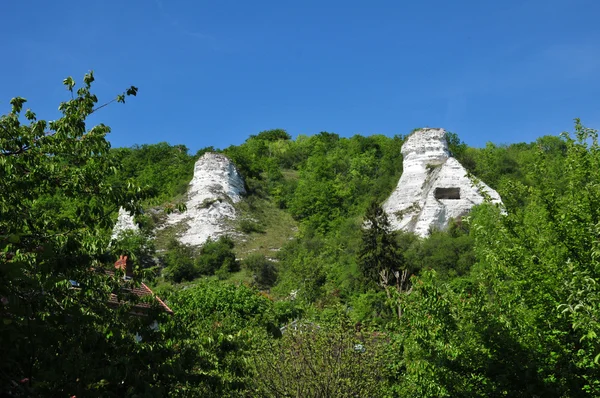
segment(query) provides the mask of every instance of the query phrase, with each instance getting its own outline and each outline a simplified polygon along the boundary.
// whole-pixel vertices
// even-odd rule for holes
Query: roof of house
[[[158,297],[154,293],[147,285],[142,282],[138,285],[133,283],[131,265],[127,263],[128,257],[126,256],[121,256],[115,263],[115,269],[120,269],[125,271],[125,283],[122,285],[121,290],[125,295],[132,295],[141,298],[150,296],[155,298],[164,311],[170,314],[174,312],[169,308],[167,304]],[[145,302],[136,302],[133,307],[137,310],[142,312],[146,311],[152,307],[152,304]],[[126,302],[123,300],[119,301],[117,294],[112,293],[108,303],[116,306]],[[114,275],[114,271],[107,271],[107,274]]]

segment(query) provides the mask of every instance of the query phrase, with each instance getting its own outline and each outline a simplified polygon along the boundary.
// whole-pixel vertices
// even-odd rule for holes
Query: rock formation
[[[425,128],[416,131],[408,137],[401,150],[403,157],[403,173],[395,190],[383,205],[383,209],[387,213],[393,230],[404,230],[425,237],[431,229],[445,229],[450,219],[463,216],[469,212],[472,207],[484,201],[484,196],[488,196],[493,203],[502,204],[499,194],[481,181],[474,183],[467,175],[466,169],[455,159],[450,156],[445,136],[446,132],[442,129]]]
[[[188,190],[186,203],[187,209],[184,213],[171,213],[167,219],[167,225],[183,224],[183,231],[177,238],[183,243],[198,246],[203,244],[209,238],[213,239],[230,232],[229,221],[235,219],[236,213],[233,204],[239,202],[245,191],[243,179],[234,165],[226,156],[214,153],[206,153],[195,163],[194,174]]]
[[[117,239],[120,234],[127,230],[132,230],[135,232],[139,232],[139,226],[135,222],[132,215],[122,207],[119,208],[118,217],[117,221],[112,231],[111,240]]]

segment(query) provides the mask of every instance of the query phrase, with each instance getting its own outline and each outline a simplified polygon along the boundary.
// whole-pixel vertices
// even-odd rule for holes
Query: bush
[[[264,226],[259,223],[256,222],[251,220],[245,219],[246,220],[241,220],[240,225],[240,227],[241,231],[247,234],[255,232],[258,233],[265,233],[265,229]]]
[[[230,273],[228,266],[228,264],[223,264],[222,266],[215,271],[215,275],[218,279],[219,280],[226,280],[228,277]]]
[[[371,333],[358,331],[346,320],[329,325],[299,321],[287,327],[281,339],[273,340],[266,340],[254,359],[255,374],[261,376],[254,378],[254,393],[259,396],[344,397],[382,397],[387,386],[387,378],[383,339]]]
[[[116,257],[122,255],[126,255],[133,261],[135,265],[144,268],[149,268],[156,265],[154,260],[155,250],[154,243],[148,235],[143,233],[131,230],[124,230],[116,238],[111,241],[110,252]]]
[[[246,258],[243,262],[245,268],[252,272],[254,280],[257,286],[261,288],[268,288],[274,285],[277,280],[278,275],[278,271],[275,263],[266,258],[264,255],[257,253],[253,253]]]
[[[271,310],[273,303],[258,293],[255,289],[242,285],[237,286],[226,282],[201,279],[188,288],[176,290],[167,298],[175,313],[169,325],[175,331],[177,339],[172,340],[177,346],[190,349],[181,353],[191,362],[187,366],[188,375],[178,380],[184,387],[180,396],[193,397],[239,397],[256,396],[246,392],[247,386],[251,381],[251,355],[255,344],[267,338],[266,328],[271,322]]]
[[[194,254],[193,249],[189,246],[179,243],[176,239],[172,239],[168,246],[168,249],[162,260],[166,263],[165,276],[166,278],[174,282],[179,283],[183,281],[190,281],[198,277],[200,273],[193,260]]]
[[[350,314],[354,321],[367,323],[372,322],[379,324],[384,324],[393,318],[394,315],[390,308],[385,292],[381,291],[369,291],[353,298],[352,303],[352,310]]]
[[[216,242],[209,239],[200,250],[200,256],[196,261],[196,265],[199,273],[205,275],[213,275],[218,270],[222,268],[228,272],[234,272],[240,269],[239,264],[233,251],[234,243],[232,239],[228,237],[220,237]]]

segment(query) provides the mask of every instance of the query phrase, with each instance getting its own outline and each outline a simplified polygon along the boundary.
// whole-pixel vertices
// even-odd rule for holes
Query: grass
[[[295,181],[299,179],[299,171],[291,169],[285,169],[281,171],[283,176],[285,180],[291,181]]]
[[[238,206],[238,210],[240,214],[239,220],[249,220],[261,226],[258,231],[252,231],[242,237],[236,237],[236,244],[235,249],[237,257],[242,259],[251,253],[260,253],[268,257],[274,257],[277,251],[296,235],[298,229],[297,224],[290,215],[267,200],[259,198],[252,198],[250,201],[242,202]]]
[[[157,251],[167,250],[168,243],[185,231],[188,227],[187,222],[182,222],[177,224],[171,225],[159,230],[155,230],[155,236],[154,241]]]
[[[276,257],[277,252],[296,235],[298,228],[296,221],[285,211],[281,209],[267,198],[263,198],[256,195],[250,195],[236,205],[237,219],[230,225],[235,232],[231,236],[235,243],[234,249],[236,256],[240,261],[246,258],[250,253],[258,253],[270,258]],[[186,223],[180,223],[155,231],[154,245],[158,251],[165,250],[169,242],[183,232],[187,227]],[[235,283],[252,282],[252,273],[243,268],[239,272],[231,273],[227,280]],[[298,179],[298,172],[294,170],[283,170],[284,179],[293,180]],[[161,289],[167,289],[170,283],[161,280],[158,284]],[[164,223],[166,216],[156,224]],[[183,195],[176,199],[183,200]]]
[[[243,268],[240,271],[231,273],[227,281],[232,282],[237,284],[246,282],[247,283],[253,282],[252,281],[252,275],[247,269]]]

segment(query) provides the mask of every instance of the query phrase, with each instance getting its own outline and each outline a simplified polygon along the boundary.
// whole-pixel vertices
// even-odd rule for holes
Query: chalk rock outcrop
[[[493,203],[502,204],[499,194],[479,180],[476,185],[467,175],[467,171],[457,160],[450,156],[444,130],[440,129],[427,128],[418,130],[408,137],[401,149],[403,157],[403,173],[395,190],[382,206],[387,214],[393,229],[411,232],[423,237],[427,236],[431,229],[445,229],[450,219],[463,216],[469,212],[472,207],[484,201],[484,196],[488,196]]]
[[[204,244],[208,238],[215,239],[230,232],[229,222],[237,217],[233,204],[239,202],[245,192],[244,181],[233,163],[224,155],[213,153],[206,153],[195,163],[194,174],[188,190],[186,203],[187,209],[184,213],[171,213],[167,220],[167,225],[183,224],[183,231],[178,237],[182,243],[198,246]]]
[[[131,230],[135,232],[139,232],[139,226],[135,222],[132,215],[122,207],[119,209],[117,221],[112,231],[111,240],[117,239],[119,235],[128,230]]]

